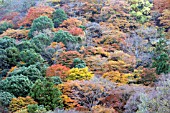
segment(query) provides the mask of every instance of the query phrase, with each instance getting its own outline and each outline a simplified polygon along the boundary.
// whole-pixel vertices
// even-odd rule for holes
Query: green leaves
[[[1,23],[0,24],[0,34],[1,34],[9,28],[12,28],[14,26],[12,24],[6,21],[5,21]]]
[[[53,18],[54,26],[57,27],[65,20],[67,19],[67,15],[66,14],[64,11],[65,10],[59,9],[57,9],[53,14]]]
[[[54,28],[54,24],[51,19],[46,16],[40,16],[40,17],[34,20],[32,25],[31,28],[31,29],[28,35],[30,36],[28,37],[32,38],[34,35],[35,31],[40,32],[44,30],[45,29],[50,29]]]
[[[44,105],[44,107],[48,110],[54,110],[56,107],[61,108],[63,107],[63,103],[61,97],[60,97],[62,94],[60,90],[58,88],[54,87],[54,85],[53,81],[49,81],[46,79],[42,80],[37,80],[33,86],[30,93],[29,94],[31,97],[35,99],[35,101],[37,101],[40,105]]]
[[[131,12],[129,12],[133,15],[132,16],[136,17],[137,21],[141,23],[144,23],[150,19],[150,16],[149,16],[151,8],[153,5],[154,4],[152,4],[147,0],[143,1],[145,0],[132,0],[130,1],[129,1],[131,5]]]
[[[32,86],[32,82],[28,79],[28,77],[20,75],[21,76],[16,76],[8,77],[4,80],[1,80],[0,85],[0,90],[6,91],[11,93],[12,94],[13,94],[17,97],[21,96],[25,97],[23,96],[27,96],[28,92],[29,93]]]
[[[76,36],[71,35],[70,33],[65,31],[60,30],[56,33],[55,34],[55,35],[53,39],[54,42],[61,42],[65,44],[67,47],[67,45],[69,42],[73,43],[77,43],[81,41],[81,38]]]

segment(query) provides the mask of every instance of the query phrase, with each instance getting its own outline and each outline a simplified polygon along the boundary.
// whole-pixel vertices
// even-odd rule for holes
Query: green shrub
[[[20,60],[19,55],[19,50],[15,47],[7,47],[9,48],[5,49],[7,57],[8,57],[7,60],[7,61],[10,66],[10,67],[15,66],[16,66],[19,60]]]
[[[12,99],[13,98],[14,98],[16,97],[12,94],[11,93],[0,90],[0,102],[2,106],[7,107],[8,107]]]
[[[9,76],[17,76],[22,75],[27,76],[30,80],[34,82],[38,79],[42,78],[42,75],[40,71],[39,72],[39,68],[38,70],[35,65],[31,65],[28,67],[21,67],[17,69],[16,68],[13,72],[9,73]]]
[[[49,77],[49,79],[51,79],[53,81],[54,85],[62,84],[62,81],[60,77],[58,76],[52,76],[54,77]]]
[[[170,59],[168,55],[169,54],[163,53],[161,55],[154,59],[153,65],[151,66],[156,67],[156,72],[157,74],[166,73],[166,74],[170,72],[170,63],[169,59]]]
[[[65,11],[61,9],[57,9],[54,13],[53,11],[53,19],[52,17],[54,24],[54,26],[57,27],[65,20],[67,19],[67,16],[65,12],[63,12]]]
[[[23,62],[23,65],[27,66],[35,64],[38,62],[43,63],[41,62],[45,62],[44,61],[40,54],[36,53],[33,49],[28,50],[28,49],[21,51],[20,54],[21,61]]]
[[[0,47],[1,49],[5,49],[9,47],[13,47],[16,46],[15,41],[15,40],[9,37],[5,36],[6,37],[0,38]]]
[[[4,49],[0,49],[0,62],[1,60],[0,67],[1,70],[0,70],[1,71],[4,69],[5,69],[9,67],[7,54],[5,50]],[[1,72],[0,72],[0,73],[1,73]]]
[[[15,95],[16,97],[21,96],[25,97],[23,96],[25,96],[29,93],[32,86],[32,82],[28,79],[28,77],[20,75],[21,76],[16,76],[8,77],[4,80],[1,80],[0,85],[0,90],[6,91],[10,93]]]
[[[77,43],[81,41],[81,38],[76,36],[71,35],[70,33],[62,30],[60,30],[56,33],[55,34],[55,35],[53,39],[54,42],[61,42],[67,46],[69,42],[73,43]]]
[[[31,43],[36,45],[38,48],[43,49],[47,46],[50,45],[51,41],[49,37],[45,34],[40,34],[32,38]]]
[[[0,24],[0,34],[1,34],[9,28],[12,28],[14,26],[9,22],[5,21],[1,23]]]
[[[28,35],[31,39],[34,35],[34,32],[37,31],[37,32],[41,32],[45,29],[50,29],[54,28],[54,24],[51,19],[46,16],[40,16],[40,17],[34,20],[32,24],[31,29]]]
[[[54,87],[54,83],[45,79],[43,80],[37,80],[33,86],[29,94],[32,98],[40,104],[38,105],[44,105],[44,107],[48,110],[53,110],[57,107],[61,108],[63,107],[63,103],[61,97],[60,97],[62,94],[60,90],[58,88]]]
[[[168,50],[167,47],[167,45],[166,40],[160,40],[156,45],[156,47],[154,51],[154,55],[155,54],[153,58],[154,61],[153,62],[152,67],[155,67],[156,69],[156,73],[158,74],[165,73],[169,73],[170,71],[170,62],[167,50]]]
[[[46,113],[47,112],[46,107],[45,109],[43,105],[38,106],[37,104],[32,104],[27,106],[28,112],[29,113]]]
[[[39,48],[34,44],[36,43],[32,43],[32,42],[28,40],[25,40],[23,41],[17,45],[17,47],[20,51],[28,49],[32,49],[36,52],[40,52],[40,48]]]
[[[130,8],[131,6],[131,12],[129,12],[133,15],[132,16],[136,17],[137,21],[141,23],[143,23],[149,20],[150,18],[149,14],[150,14],[151,7],[154,5],[150,3],[149,0],[129,0],[129,1],[131,5]]]
[[[73,67],[78,68],[85,68],[86,67],[86,63],[82,60],[78,58],[75,58],[73,61]]]

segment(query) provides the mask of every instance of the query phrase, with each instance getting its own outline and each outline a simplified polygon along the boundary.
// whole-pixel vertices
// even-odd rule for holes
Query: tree
[[[35,19],[32,24],[31,29],[28,35],[31,39],[34,35],[34,32],[38,31],[39,32],[44,30],[45,29],[50,29],[54,28],[54,24],[51,19],[46,16],[40,16],[40,17]]]
[[[53,82],[46,79],[42,80],[37,80],[31,89],[30,93],[29,94],[32,98],[40,104],[38,105],[44,105],[44,107],[48,110],[54,110],[56,107],[61,108],[63,107],[63,102],[60,96],[62,95],[61,91],[58,88],[54,87],[54,83]]]
[[[29,93],[33,83],[28,79],[28,77],[21,75],[20,76],[16,76],[8,77],[4,80],[1,80],[0,85],[0,90],[6,91],[10,93],[15,95],[17,97],[22,96],[24,96],[22,97],[27,96],[28,92]]]
[[[56,28],[63,22],[63,21],[67,19],[67,14],[63,11],[65,10],[59,9],[58,9],[54,11],[53,14],[52,21],[53,19],[54,25]]]

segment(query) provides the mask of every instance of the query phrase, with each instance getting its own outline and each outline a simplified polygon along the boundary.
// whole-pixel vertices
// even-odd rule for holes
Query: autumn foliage
[[[32,7],[29,9],[27,14],[21,22],[19,22],[19,26],[27,25],[26,26],[28,25],[29,26],[32,24],[33,20],[41,16],[46,16],[51,17],[54,10],[52,7],[46,6],[40,6],[36,7]]]
[[[63,80],[65,80],[67,76],[67,73],[70,69],[65,66],[64,66],[60,64],[55,64],[47,68],[46,73],[46,75],[47,77],[58,76]]]

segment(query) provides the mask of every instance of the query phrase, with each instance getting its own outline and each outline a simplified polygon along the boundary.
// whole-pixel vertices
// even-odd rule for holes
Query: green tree
[[[50,81],[46,79],[42,80],[40,80],[40,79],[36,81],[31,90],[29,94],[32,98],[40,104],[38,105],[44,105],[44,107],[48,110],[53,110],[57,107],[62,108],[63,106],[63,102],[61,97],[60,97],[62,94],[60,90],[58,88],[54,87],[54,85],[53,81]]]
[[[23,97],[27,96],[28,92],[29,93],[32,86],[32,82],[28,79],[28,77],[20,75],[21,76],[16,76],[8,77],[4,80],[1,80],[0,83],[0,90],[2,90],[10,93],[15,95],[16,97],[23,96]]]
[[[54,24],[51,19],[46,16],[40,16],[40,17],[34,20],[32,24],[31,29],[28,35],[31,39],[34,35],[34,32],[37,31],[37,32],[41,32],[45,29],[50,29],[54,28]]]
[[[156,69],[156,73],[158,74],[165,73],[169,73],[170,71],[170,62],[169,58],[170,59],[168,55],[168,52],[166,40],[160,40],[156,45],[156,47],[154,51],[154,55],[155,54],[153,58],[154,61],[153,62],[152,67],[155,67]]]
[[[54,26],[57,27],[65,20],[67,19],[67,14],[63,11],[65,10],[59,9],[58,9],[54,12],[53,13],[53,18],[52,19],[54,23]]]
[[[21,65],[23,62],[23,65],[27,66],[35,64],[38,62],[43,63],[44,61],[40,54],[35,52],[33,49],[28,50],[30,49],[26,49],[20,52],[20,57],[22,62]]]

